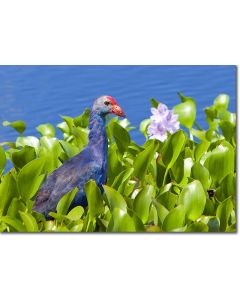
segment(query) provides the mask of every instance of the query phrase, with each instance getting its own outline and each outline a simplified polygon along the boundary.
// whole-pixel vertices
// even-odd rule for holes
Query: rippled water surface
[[[209,106],[217,95],[221,93],[227,93],[230,97],[230,110],[235,112],[236,100],[236,67],[232,66],[0,66],[0,123],[5,120],[12,121],[19,119],[26,121],[27,125],[26,135],[38,135],[35,127],[41,123],[49,123],[56,124],[61,122],[60,115],[75,116],[81,114],[85,107],[91,107],[93,100],[102,95],[107,94],[115,97],[126,113],[133,126],[138,127],[141,120],[148,117],[150,113],[149,99],[153,97],[167,104],[170,108],[180,101],[176,93],[181,92],[196,99],[197,105],[197,120],[204,128],[205,124],[203,108]],[[16,136],[14,130],[0,126],[0,141],[13,140]],[[132,133],[132,137],[137,143],[141,143],[145,140],[136,129]]]

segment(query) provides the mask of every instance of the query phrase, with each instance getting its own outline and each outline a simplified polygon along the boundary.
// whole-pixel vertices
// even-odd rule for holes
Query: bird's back
[[[64,164],[51,173],[47,179],[42,185],[38,191],[33,209],[47,216],[50,211],[55,211],[57,204],[62,197],[64,195],[76,187],[78,187],[79,191],[77,196],[78,200],[77,202],[75,198],[75,205],[81,205],[80,200],[85,200],[78,196],[82,194],[84,198],[84,186],[87,181],[91,179],[95,180],[97,184],[102,184],[102,162],[100,162],[94,158],[93,154],[89,148],[85,148],[81,153],[75,156],[63,163]]]

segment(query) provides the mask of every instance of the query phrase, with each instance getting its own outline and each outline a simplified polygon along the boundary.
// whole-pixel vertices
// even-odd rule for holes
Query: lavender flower
[[[157,108],[151,108],[152,115],[150,118],[150,124],[147,131],[148,134],[150,139],[157,139],[163,142],[167,139],[167,133],[173,134],[175,132],[180,128],[180,124],[178,121],[178,115],[174,115],[173,110],[168,110],[167,106],[163,104],[160,103]]]

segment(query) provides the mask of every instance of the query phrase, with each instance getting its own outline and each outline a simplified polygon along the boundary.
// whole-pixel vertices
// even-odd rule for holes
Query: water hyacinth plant
[[[44,216],[32,210],[38,189],[47,176],[69,158],[80,152],[88,143],[89,108],[77,117],[62,116],[62,122],[55,127],[50,124],[40,124],[37,128],[36,136],[24,136],[26,125],[23,121],[3,122],[3,126],[10,126],[20,134],[16,141],[1,141],[0,148],[0,232],[7,232],[236,232],[236,169],[235,165],[236,147],[236,114],[228,111],[229,96],[222,94],[215,99],[213,105],[205,109],[208,128],[203,130],[196,122],[196,104],[193,98],[178,94],[181,102],[170,111],[167,106],[152,98],[151,118],[141,121],[140,130],[146,138],[144,145],[137,145],[131,138],[129,133],[132,129],[127,119],[119,120],[116,116],[107,123],[108,147],[108,178],[102,193],[93,179],[86,183],[85,187],[88,203],[86,208],[78,206],[68,211],[71,202],[77,192],[76,188],[64,195],[58,204],[55,212],[51,212],[52,220],[46,220]],[[13,166],[9,172],[4,171],[7,163]],[[55,136],[57,129],[63,133],[60,139]]]
[[[161,141],[162,142],[166,140],[168,135],[168,133],[172,134],[176,132],[180,127],[180,124],[178,120],[178,115],[174,114],[173,110],[168,110],[167,106],[161,103],[160,103],[157,108],[151,108],[152,115],[150,118],[151,122],[148,128],[148,134],[150,139],[157,139]]]

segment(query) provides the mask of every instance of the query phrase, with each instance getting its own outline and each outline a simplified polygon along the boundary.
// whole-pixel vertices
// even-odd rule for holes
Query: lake
[[[170,108],[180,102],[177,92],[193,97],[197,103],[197,121],[201,126],[206,127],[204,107],[210,106],[219,93],[227,93],[230,97],[230,108],[231,112],[236,112],[236,66],[230,66],[0,66],[0,123],[5,120],[11,121],[22,119],[27,123],[27,129],[23,135],[39,135],[35,128],[41,123],[51,123],[55,125],[61,121],[60,115],[78,116],[86,107],[90,107],[95,99],[104,94],[113,96],[124,110],[132,125],[138,128],[131,133],[132,138],[138,143],[144,143],[144,138],[138,130],[140,121],[150,116],[150,104],[149,100],[153,97],[164,103]],[[0,126],[0,142],[7,141],[13,141],[17,135],[13,129]]]

